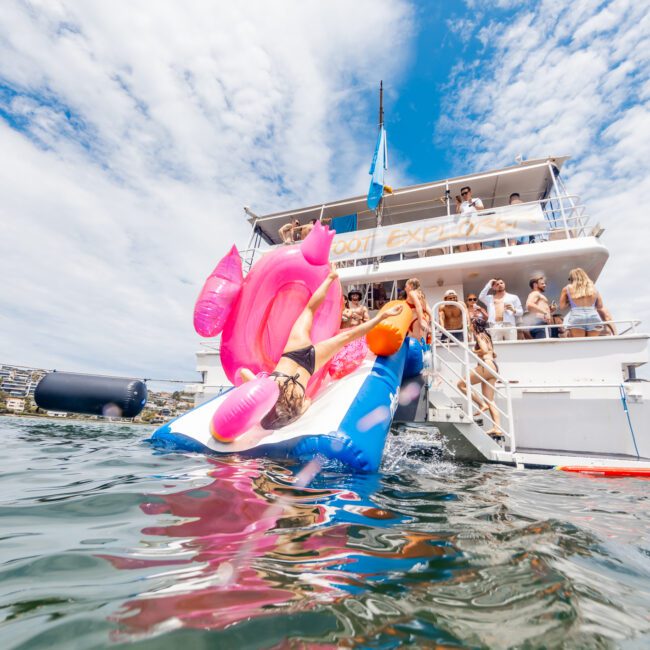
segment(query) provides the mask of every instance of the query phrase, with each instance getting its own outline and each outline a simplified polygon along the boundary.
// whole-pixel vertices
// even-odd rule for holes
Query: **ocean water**
[[[201,455],[157,452],[144,441],[152,429],[143,426],[0,417],[0,648],[217,648],[650,648],[650,483],[644,480],[592,478],[553,472],[443,462],[418,451],[424,445],[417,433],[390,437],[381,474],[356,477],[330,468],[306,467],[264,459],[210,458]]]

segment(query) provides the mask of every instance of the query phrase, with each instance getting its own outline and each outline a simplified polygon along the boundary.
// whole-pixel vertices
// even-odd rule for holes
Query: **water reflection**
[[[144,540],[131,556],[105,556],[117,570],[159,569],[147,579],[156,581],[156,586],[126,602],[114,620],[120,622],[121,639],[180,628],[222,629],[238,621],[318,609],[382,584],[396,593],[404,589],[401,576],[426,570],[431,560],[443,561],[428,578],[446,579],[449,575],[448,565],[458,553],[442,537],[417,530],[408,531],[409,517],[372,502],[380,490],[380,476],[336,479],[337,488],[327,486],[327,477],[321,477],[312,487],[301,486],[299,473],[257,460],[235,461],[208,459],[210,482],[204,486],[150,497],[140,508],[155,521],[143,529]]]

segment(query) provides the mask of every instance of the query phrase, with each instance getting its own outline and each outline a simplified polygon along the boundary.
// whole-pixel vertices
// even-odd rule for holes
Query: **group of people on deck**
[[[501,278],[491,278],[479,294],[471,293],[465,298],[470,320],[481,318],[487,322],[491,338],[495,341],[508,341],[532,339],[597,336],[616,333],[615,325],[611,321],[611,316],[594,284],[583,269],[577,268],[570,271],[567,284],[561,291],[558,304],[546,296],[547,284],[544,274],[536,274],[529,281],[530,290],[524,307],[519,297],[506,291],[505,281]],[[447,304],[439,308],[439,322],[458,340],[463,341],[461,308]],[[448,289],[443,300],[450,302],[458,301],[457,292]],[[559,310],[568,310],[567,316],[562,316]]]
[[[507,292],[503,278],[491,278],[478,295],[471,293],[467,295],[466,304],[469,327],[467,331],[475,353],[484,362],[475,368],[470,377],[471,384],[481,384],[481,396],[474,392],[473,397],[479,408],[477,416],[487,411],[494,426],[487,432],[497,439],[502,435],[499,412],[494,401],[494,391],[498,370],[493,342],[527,339],[590,337],[616,333],[615,327],[594,284],[583,269],[577,268],[570,271],[567,284],[561,291],[558,304],[546,297],[547,283],[543,274],[535,274],[529,281],[530,292],[524,306],[517,295]],[[414,314],[409,335],[430,341],[433,316],[418,278],[410,278],[398,297],[405,300]],[[445,303],[438,308],[438,322],[448,333],[441,333],[441,342],[463,341],[463,310],[451,303],[459,301],[457,292],[450,288],[443,296]],[[362,302],[363,296],[360,290],[354,289],[349,292],[342,318],[342,328],[355,327],[371,319],[368,309]],[[459,390],[466,391],[465,380],[459,382]],[[569,312],[564,317],[558,308]]]

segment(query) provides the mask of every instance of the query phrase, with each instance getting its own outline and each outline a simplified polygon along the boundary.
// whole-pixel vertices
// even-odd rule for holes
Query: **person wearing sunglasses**
[[[487,311],[478,303],[478,299],[475,293],[469,293],[466,299],[466,303],[468,310],[468,316],[470,320],[477,319],[482,319],[486,321],[488,320],[488,316]]]
[[[456,213],[464,217],[470,217],[485,208],[481,199],[472,197],[472,191],[469,186],[461,187],[460,194],[456,196]],[[458,252],[477,250],[481,250],[481,244],[477,242],[476,243],[462,244],[458,247]]]

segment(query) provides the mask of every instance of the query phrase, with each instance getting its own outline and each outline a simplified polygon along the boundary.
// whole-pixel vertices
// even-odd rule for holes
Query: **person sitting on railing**
[[[426,300],[426,296],[422,290],[420,281],[416,278],[410,278],[405,285],[405,290],[407,295],[406,299],[407,305],[413,310],[413,318],[409,330],[409,334],[419,340],[424,339],[429,342],[432,317],[431,310]]]
[[[562,290],[560,297],[560,308],[565,309],[570,307],[570,311],[565,318],[564,326],[568,331],[568,337],[592,337],[601,335],[605,328],[602,320],[611,320],[611,316],[604,306],[602,299],[593,282],[582,268],[577,267],[569,272],[568,283]],[[612,323],[608,328],[612,334],[616,334],[615,328]]]
[[[284,244],[290,244],[296,241],[301,241],[301,225],[299,219],[294,219],[281,227],[278,232]]]
[[[470,374],[470,384],[481,384],[482,398],[472,389],[472,399],[479,407],[479,414],[488,411],[493,424],[492,428],[486,433],[495,438],[500,439],[503,434],[500,428],[500,414],[494,401],[496,378],[498,368],[492,338],[487,330],[487,322],[479,317],[471,320],[470,325],[475,341],[474,352],[486,365],[478,364]],[[467,386],[465,380],[461,378],[457,385],[460,391],[465,393]]]
[[[303,240],[307,239],[306,238],[314,227],[314,226],[318,220],[319,219],[312,219],[309,224],[307,224],[301,227],[300,232],[300,238]]]
[[[460,196],[456,195],[456,213],[466,217],[478,213],[476,212],[485,208],[480,198],[472,198],[472,192],[470,186],[466,186],[460,189]],[[459,252],[478,250],[481,250],[481,244],[477,242],[476,243],[462,244],[457,247]]]
[[[519,297],[513,294],[507,293],[504,280],[500,278],[490,280],[479,294],[479,298],[487,307],[491,338],[495,341],[512,341],[517,339],[516,324],[516,318],[523,316],[523,309]]]
[[[550,303],[548,299],[544,294],[547,286],[545,276],[540,274],[530,279],[529,286],[531,289],[526,302],[526,310],[529,315],[530,325],[536,325],[540,326],[530,330],[530,334],[533,339],[541,339],[549,337],[557,338],[557,330],[553,328],[549,329],[543,326],[552,324],[551,312],[557,308],[556,303]]]
[[[461,342],[464,340],[463,335],[463,313],[460,307],[449,305],[440,305],[438,312],[439,322],[443,328],[449,331],[452,337]],[[443,299],[446,301],[458,301],[458,296],[454,290],[450,289],[445,292]],[[444,342],[450,340],[445,333],[441,333],[441,341]]]

